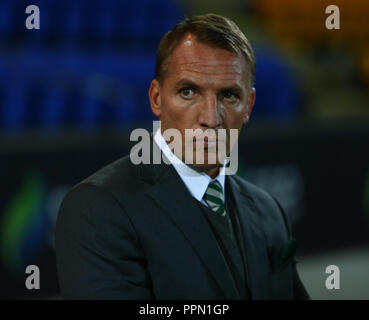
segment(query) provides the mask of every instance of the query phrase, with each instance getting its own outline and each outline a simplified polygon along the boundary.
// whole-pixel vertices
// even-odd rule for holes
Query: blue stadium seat
[[[271,118],[278,120],[290,119],[298,115],[300,108],[299,102],[301,93],[294,73],[286,58],[274,49],[267,47],[257,47],[255,50],[257,65],[255,81],[256,95],[256,100],[254,108],[252,112],[252,116]]]
[[[6,131],[23,130],[25,127],[27,120],[27,108],[28,84],[20,79],[13,79],[13,81],[9,81],[6,86],[4,90],[4,103],[2,112],[3,126]]]
[[[7,40],[13,24],[15,20],[14,17],[15,4],[14,0],[2,0],[1,2],[0,19],[0,36],[2,40],[2,41]],[[0,44],[3,46],[4,44],[5,43]]]
[[[135,1],[103,0],[78,1],[72,0],[57,1],[43,0],[35,0],[31,3],[39,6],[41,17],[41,29],[36,32],[28,30],[23,25],[13,28],[9,12],[16,10],[18,19],[22,20],[26,18],[25,9],[30,3],[24,0],[4,0],[1,5],[0,34],[15,31],[20,54],[4,59],[0,59],[0,81],[6,85],[2,90],[0,129],[22,130],[36,126],[46,129],[75,126],[94,128],[113,125],[117,126],[153,120],[153,116],[149,106],[148,95],[148,88],[154,73],[156,47],[163,34],[184,16],[177,0],[139,0]],[[96,87],[85,91],[91,81],[96,81]]]
[[[44,98],[42,107],[40,111],[41,121],[40,125],[45,129],[52,129],[59,128],[63,125],[63,121],[65,110],[65,94],[64,90],[58,87],[54,86],[48,88],[46,94]]]

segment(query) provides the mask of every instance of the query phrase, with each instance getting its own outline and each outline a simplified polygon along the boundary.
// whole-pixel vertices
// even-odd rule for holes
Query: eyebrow
[[[235,85],[223,88],[221,91],[230,91],[240,95],[243,94],[243,91],[241,87],[237,84],[235,84]]]
[[[188,87],[196,89],[200,89],[201,87],[197,84],[191,80],[185,78],[180,80],[175,84],[175,90],[178,90],[185,87]],[[225,87],[220,89],[219,91],[231,91],[240,94],[243,92],[242,88],[237,84],[236,84],[229,86],[225,86]]]
[[[182,79],[176,83],[175,88],[177,90],[182,89],[180,88],[188,87],[196,89],[200,89],[200,86],[194,82],[188,79]]]

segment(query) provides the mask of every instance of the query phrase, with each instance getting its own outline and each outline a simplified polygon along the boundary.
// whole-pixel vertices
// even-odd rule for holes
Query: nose
[[[221,122],[221,117],[219,111],[218,100],[216,95],[214,94],[209,94],[205,96],[202,104],[200,105],[199,118],[198,120],[201,127],[206,128],[218,128]]]

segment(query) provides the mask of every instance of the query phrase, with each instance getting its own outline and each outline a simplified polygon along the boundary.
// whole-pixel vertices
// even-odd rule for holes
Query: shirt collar
[[[167,144],[161,133],[160,127],[154,134],[154,140],[173,166],[186,186],[189,191],[196,200],[201,201],[207,189],[210,182],[217,180],[221,184],[223,191],[223,197],[225,200],[225,165],[221,168],[217,177],[213,179],[204,172],[199,172],[195,170],[176,157]]]

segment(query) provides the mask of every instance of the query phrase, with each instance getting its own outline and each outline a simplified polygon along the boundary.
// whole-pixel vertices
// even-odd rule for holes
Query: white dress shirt
[[[163,137],[160,128],[154,133],[154,140],[161,150],[171,163],[177,172],[187,188],[193,197],[208,207],[208,204],[204,201],[203,197],[207,189],[210,182],[217,180],[221,184],[223,191],[223,198],[225,202],[225,174],[224,176],[225,165],[220,169],[217,177],[213,179],[205,173],[197,171],[193,169],[178,158],[174,154],[170,149],[168,145]]]

